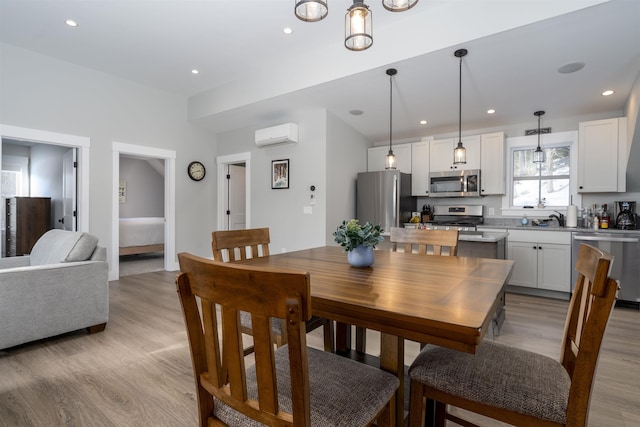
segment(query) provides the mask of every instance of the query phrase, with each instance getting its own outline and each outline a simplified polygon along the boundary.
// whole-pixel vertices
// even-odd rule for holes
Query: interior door
[[[76,214],[77,198],[76,188],[77,154],[75,148],[67,151],[63,156],[63,193],[62,197],[63,201],[63,217],[60,221],[64,230],[77,231],[77,218]]]
[[[237,230],[246,228],[246,176],[245,174],[246,168],[244,164],[229,164],[227,172],[227,188],[226,192],[227,208],[227,219],[226,224],[227,230]]]

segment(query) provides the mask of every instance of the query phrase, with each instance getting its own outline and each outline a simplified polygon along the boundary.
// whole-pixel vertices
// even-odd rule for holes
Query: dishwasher
[[[582,242],[598,248],[612,255],[614,259],[610,269],[609,276],[620,281],[620,289],[616,306],[640,309],[640,233],[616,233],[594,232],[572,232],[572,265],[576,265],[576,260],[579,247]],[[577,278],[577,272],[572,270],[571,292]]]

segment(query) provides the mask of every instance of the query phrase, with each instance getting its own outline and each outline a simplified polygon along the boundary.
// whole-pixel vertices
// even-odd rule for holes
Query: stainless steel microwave
[[[456,170],[458,171],[434,172],[430,172],[430,197],[481,197],[480,180],[480,170]]]

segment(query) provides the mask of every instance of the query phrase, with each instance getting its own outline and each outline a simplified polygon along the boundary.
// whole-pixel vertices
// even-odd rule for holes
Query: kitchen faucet
[[[558,215],[553,214],[549,215],[549,218],[554,218],[558,221],[558,225],[562,228],[565,224],[565,216],[561,213],[557,211],[555,211]]]

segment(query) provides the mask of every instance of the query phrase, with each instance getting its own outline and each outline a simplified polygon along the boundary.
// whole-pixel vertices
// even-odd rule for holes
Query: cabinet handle
[[[540,246],[537,247],[539,248],[537,249],[542,250],[542,247]]]
[[[579,186],[579,189],[583,189],[583,186]]]
[[[533,248],[535,250],[538,248],[534,245]]]

